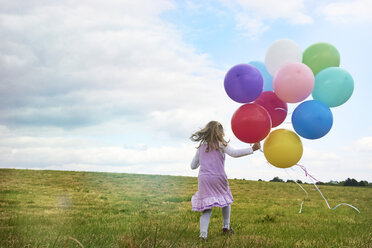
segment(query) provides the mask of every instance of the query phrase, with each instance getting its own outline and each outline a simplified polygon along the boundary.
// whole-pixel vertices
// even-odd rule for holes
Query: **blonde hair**
[[[204,128],[198,131],[191,135],[190,139],[193,141],[199,142],[200,141],[198,148],[203,144],[207,144],[206,152],[208,152],[212,149],[219,150],[220,148],[220,141],[226,147],[228,142],[224,139],[224,131],[222,126],[219,122],[215,121],[210,121]]]

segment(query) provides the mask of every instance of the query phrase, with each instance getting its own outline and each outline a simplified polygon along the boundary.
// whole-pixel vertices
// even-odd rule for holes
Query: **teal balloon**
[[[329,107],[336,107],[341,105],[345,103],[351,96],[353,92],[354,88],[354,81],[351,75],[345,70],[341,68],[337,67],[329,67],[319,72],[315,77],[315,83],[314,88],[312,94],[313,99],[320,101],[324,103]]]
[[[268,71],[264,63],[259,61],[252,61],[248,63],[253,66],[257,69],[258,69],[261,74],[263,78],[263,91],[273,91],[273,78],[271,74]]]

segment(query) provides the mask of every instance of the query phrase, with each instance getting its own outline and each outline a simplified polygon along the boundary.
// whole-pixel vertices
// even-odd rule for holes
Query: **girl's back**
[[[211,149],[207,152],[206,150],[208,145],[204,144],[198,148],[199,150],[199,160],[200,166],[199,175],[215,175],[222,176],[220,175],[226,176],[226,174],[224,170],[224,163],[225,157],[224,153],[219,150]]]

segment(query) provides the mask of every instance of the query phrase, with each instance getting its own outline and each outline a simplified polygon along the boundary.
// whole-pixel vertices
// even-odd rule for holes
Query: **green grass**
[[[341,202],[349,203],[361,210],[360,214],[351,208],[342,206],[333,211],[328,209],[318,192],[313,190],[314,186],[303,185],[309,194],[304,203],[302,214],[298,213],[304,193],[296,184],[286,183],[262,182],[239,180],[230,180],[230,184],[235,200],[232,206],[231,223],[237,233],[230,237],[221,235],[222,218],[220,209],[215,208],[211,218],[207,243],[200,243],[197,238],[199,233],[199,213],[191,211],[190,199],[197,189],[197,178],[183,177],[84,172],[47,171],[0,169],[0,247],[191,247],[372,247],[372,188],[359,187],[319,186],[332,207]]]

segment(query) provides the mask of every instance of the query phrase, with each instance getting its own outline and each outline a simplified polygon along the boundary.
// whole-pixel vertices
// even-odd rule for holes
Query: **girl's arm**
[[[226,147],[224,146],[222,147],[224,152],[230,156],[235,158],[240,157],[251,154],[253,153],[253,149],[250,147],[246,148],[238,149],[231,147],[228,143]]]
[[[199,149],[197,149],[196,153],[191,163],[191,169],[193,169],[193,170],[198,168],[200,164],[199,163]]]

